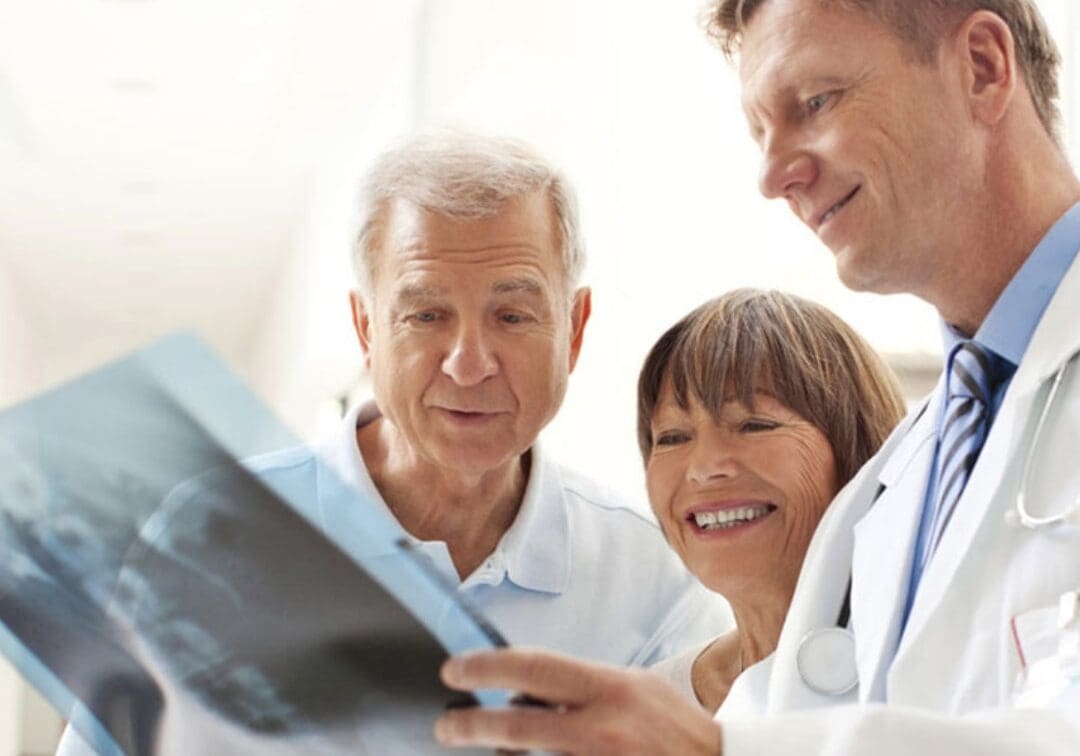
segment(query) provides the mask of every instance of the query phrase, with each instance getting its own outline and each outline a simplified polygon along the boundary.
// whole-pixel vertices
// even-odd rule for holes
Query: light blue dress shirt
[[[1050,229],[1002,292],[972,339],[1018,367],[1035,330],[1059,285],[1075,258],[1080,244],[1080,202],[1068,210]],[[928,482],[914,555],[904,618],[905,625],[923,572],[920,558],[931,528],[936,487],[936,461],[940,450],[936,450]],[[966,337],[951,325],[943,323],[942,329],[946,358],[945,371],[947,376],[954,356]],[[992,425],[1012,377],[998,385],[993,395],[989,421]],[[936,427],[936,436],[940,434],[947,402],[942,401]],[[941,391],[947,390],[946,382],[942,382]]]

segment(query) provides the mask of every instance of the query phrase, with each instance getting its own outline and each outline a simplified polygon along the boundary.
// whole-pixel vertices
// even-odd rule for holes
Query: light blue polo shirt
[[[616,665],[647,666],[696,643],[715,638],[733,626],[725,600],[700,585],[665,542],[656,524],[616,493],[552,461],[539,443],[533,446],[529,478],[519,513],[490,556],[470,575],[460,580],[445,543],[408,538],[494,625],[512,645],[537,646]],[[390,513],[367,470],[356,444],[356,429],[379,417],[374,403],[368,402],[349,412],[336,434],[318,447],[318,456],[331,466],[341,481]],[[319,497],[319,525],[339,542],[360,527],[355,510],[342,505],[342,496]]]

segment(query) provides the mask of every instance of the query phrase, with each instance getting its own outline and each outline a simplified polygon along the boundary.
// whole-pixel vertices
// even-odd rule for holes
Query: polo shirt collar
[[[504,565],[507,578],[522,589],[557,594],[564,592],[569,584],[571,565],[571,549],[568,506],[559,467],[549,460],[538,442],[526,453],[531,455],[529,477],[519,511],[488,561]],[[372,506],[389,517],[397,526],[401,536],[417,547],[442,542],[424,542],[409,534],[397,521],[371,479],[356,442],[356,429],[378,418],[380,414],[374,402],[368,401],[351,409],[335,433],[318,447],[320,517],[331,528],[340,528],[348,532],[369,527],[361,508],[345,506],[326,507],[330,498],[347,494],[345,488],[365,494]],[[383,539],[384,547],[372,553],[392,553],[395,549],[391,539]]]
[[[412,544],[420,543],[400,525],[374,484],[360,454],[356,438],[356,429],[381,416],[374,402],[366,402],[349,410],[339,427],[316,446],[319,517],[325,530],[336,541],[368,540],[363,552],[374,557],[398,553],[397,541],[403,539]],[[355,505],[358,492],[366,500],[371,509]],[[362,534],[370,531],[377,524],[377,537],[367,540]],[[380,516],[372,519],[371,508]]]
[[[529,478],[518,514],[495,550],[505,557],[509,579],[520,587],[530,590],[558,594],[568,589],[571,566],[571,549],[568,504],[559,469],[547,456],[538,440],[527,454],[531,455]]]

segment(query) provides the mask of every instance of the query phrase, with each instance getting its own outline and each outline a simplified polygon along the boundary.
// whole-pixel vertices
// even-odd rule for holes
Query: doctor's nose
[[[815,161],[805,150],[789,148],[783,144],[766,143],[763,147],[763,155],[759,175],[759,192],[768,199],[784,198],[793,201],[798,192],[809,186],[817,179],[817,169]]]
[[[461,327],[441,364],[442,372],[452,379],[458,386],[473,386],[481,383],[498,372],[499,366],[497,357],[479,328]]]

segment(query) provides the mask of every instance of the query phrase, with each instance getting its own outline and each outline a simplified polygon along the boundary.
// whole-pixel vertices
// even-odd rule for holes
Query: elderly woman
[[[702,583],[730,601],[737,628],[703,646],[653,667],[710,711],[716,711],[744,670],[769,656],[775,649],[810,539],[823,513],[835,494],[876,451],[905,412],[895,378],[882,360],[848,325],[822,306],[780,292],[742,289],[703,304],[667,331],[649,352],[639,379],[638,432],[651,504],[668,542]],[[767,678],[767,665],[760,665],[739,683],[753,688]]]

